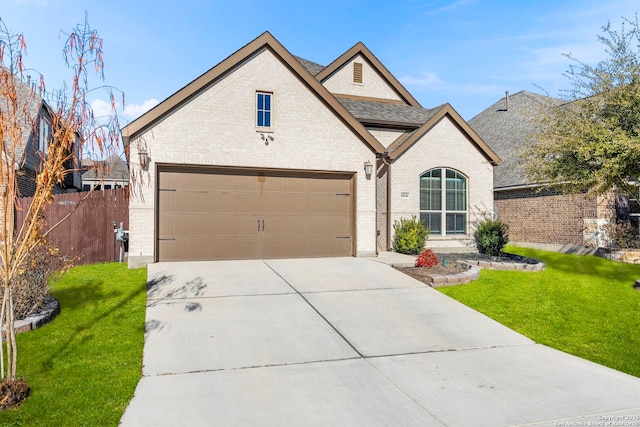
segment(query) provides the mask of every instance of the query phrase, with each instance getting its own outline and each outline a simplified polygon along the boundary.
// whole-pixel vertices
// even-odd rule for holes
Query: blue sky
[[[201,0],[162,1],[154,0],[0,0],[0,17],[12,31],[24,34],[28,46],[26,64],[44,74],[48,88],[59,87],[68,75],[61,53],[63,42],[59,31],[68,31],[83,21],[86,10],[91,25],[104,40],[106,82],[125,92],[126,102],[122,123],[126,123],[173,93],[268,29],[292,54],[326,65],[359,41],[363,42],[418,100],[428,109],[448,101],[467,121],[505,95],[506,89],[512,93],[525,90],[556,96],[570,85],[562,75],[571,62],[561,54],[571,53],[584,62],[595,63],[606,56],[597,37],[609,20],[618,29],[622,17],[633,18],[640,7],[636,0],[501,1],[479,0],[409,0],[385,1],[345,0],[318,2],[287,1]],[[93,106],[99,111],[102,101],[98,92]]]

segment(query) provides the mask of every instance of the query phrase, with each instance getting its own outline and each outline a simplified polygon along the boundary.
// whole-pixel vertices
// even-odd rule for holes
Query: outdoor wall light
[[[147,152],[145,148],[140,148],[138,152],[139,160],[140,167],[144,170],[146,170],[148,166],[149,162],[149,157]]]
[[[270,140],[271,142],[274,141],[274,136],[270,133],[261,133],[261,139],[264,141],[265,145],[269,145]]]
[[[371,177],[373,169],[373,165],[368,159],[364,164],[364,169],[366,177],[367,180],[371,179]]]

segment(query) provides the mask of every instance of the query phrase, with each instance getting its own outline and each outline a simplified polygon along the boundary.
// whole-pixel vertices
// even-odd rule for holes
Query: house
[[[34,194],[36,186],[36,176],[40,171],[47,152],[49,142],[52,135],[52,123],[53,111],[36,89],[28,75],[25,81],[13,75],[7,67],[0,63],[0,74],[3,80],[9,84],[15,84],[15,91],[16,97],[14,107],[7,100],[6,95],[0,94],[0,111],[5,115],[6,125],[10,126],[12,114],[15,110],[16,118],[22,127],[20,137],[21,141],[13,147],[16,172],[16,178],[19,196],[28,197]],[[70,161],[64,181],[53,188],[54,194],[80,191],[81,185],[81,177],[77,166]],[[5,139],[4,143],[9,149],[13,144],[5,128]]]
[[[503,163],[494,169],[494,188],[495,212],[501,220],[509,225],[511,242],[521,245],[538,244],[552,249],[562,247],[568,250],[572,248],[597,247],[604,244],[602,229],[615,215],[614,201],[612,197],[590,198],[586,193],[576,194],[564,194],[546,189],[542,189],[541,183],[530,182],[525,167],[526,160],[521,155],[523,148],[535,138],[536,127],[535,120],[536,116],[544,113],[544,106],[552,104],[559,105],[565,101],[525,91],[521,91],[512,95],[507,92],[505,96],[470,120],[469,124],[498,155]]]
[[[108,159],[100,161],[82,160],[82,166],[87,169],[82,173],[82,191],[90,191],[91,189],[100,190],[105,190],[125,187],[129,185],[129,169],[126,163],[120,156],[113,154]]]
[[[344,256],[375,256],[379,250],[390,249],[394,220],[415,215],[431,228],[428,246],[454,251],[472,244],[474,222],[493,213],[493,168],[501,160],[448,103],[428,110],[420,104],[363,43],[358,43],[325,67],[293,55],[267,31],[122,129],[123,139],[130,155],[131,175],[140,183],[130,198],[129,266],[159,261]]]

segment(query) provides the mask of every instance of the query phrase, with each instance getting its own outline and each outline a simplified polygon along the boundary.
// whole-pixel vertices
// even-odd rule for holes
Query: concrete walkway
[[[121,421],[123,426],[428,426],[584,425],[626,419],[640,426],[640,379],[534,343],[530,340],[378,261],[360,258],[164,263],[150,265],[143,376]]]

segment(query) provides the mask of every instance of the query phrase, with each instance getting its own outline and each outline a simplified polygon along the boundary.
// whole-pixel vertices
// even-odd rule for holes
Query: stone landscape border
[[[532,272],[538,272],[546,270],[546,264],[540,261],[536,260],[537,262],[533,264],[522,262],[506,262],[500,261],[468,260],[456,261],[459,264],[468,269],[464,272],[451,275],[436,275],[430,276],[430,281],[429,285],[432,287],[437,287],[464,284],[471,282],[479,278],[480,269],[505,270],[514,270]]]
[[[52,321],[60,312],[60,305],[57,299],[51,298],[45,302],[42,309],[36,314],[29,316],[22,320],[15,321],[15,333],[24,333],[38,328]]]

